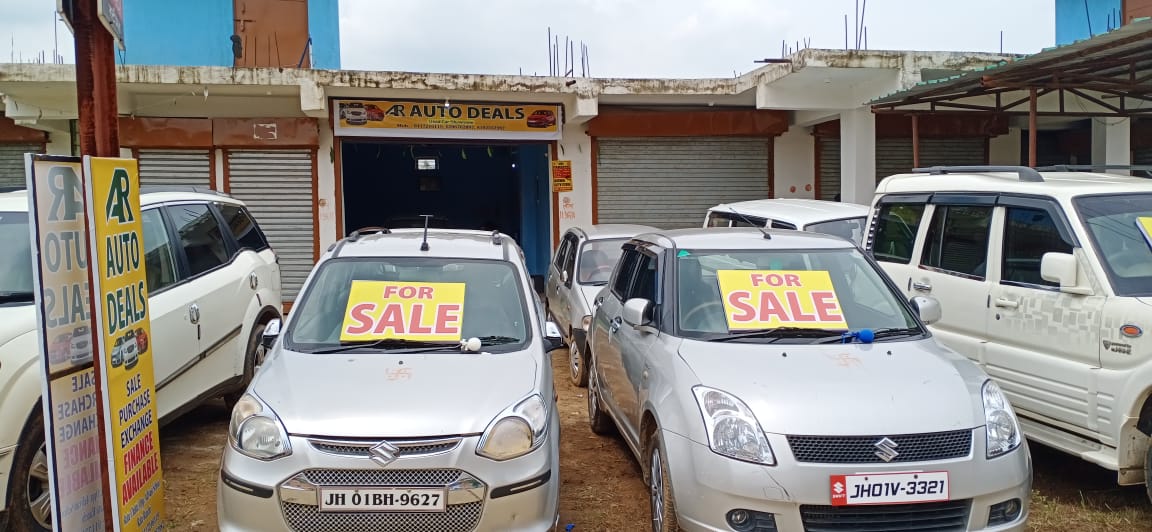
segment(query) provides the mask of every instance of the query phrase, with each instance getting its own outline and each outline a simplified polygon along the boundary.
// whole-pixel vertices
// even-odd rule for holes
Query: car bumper
[[[949,475],[949,502],[911,505],[919,510],[938,507],[937,517],[948,515],[966,522],[966,531],[1024,531],[1027,518],[1032,476],[1032,468],[1026,444],[1005,456],[990,461],[983,458],[985,452],[982,437],[975,437],[970,457],[955,460],[926,463],[845,465],[797,463],[793,460],[785,439],[769,436],[779,464],[769,467],[733,460],[712,452],[708,446],[666,431],[662,435],[668,458],[668,463],[680,526],[687,531],[732,531],[726,516],[732,510],[741,509],[775,521],[776,530],[803,530],[817,512],[842,522],[846,516],[835,517],[837,512],[852,511],[863,508],[865,513],[852,516],[865,522],[875,518],[876,525],[891,526],[892,513],[885,514],[885,510],[898,511],[897,505],[857,506],[832,507],[830,476],[868,472],[948,471]],[[1020,516],[1010,522],[988,526],[991,506],[1014,498],[1021,500]],[[830,530],[842,530],[834,525]]]
[[[222,459],[217,499],[218,525],[221,532],[293,530],[302,531],[395,529],[453,531],[490,530],[542,531],[555,529],[558,517],[559,475],[558,443],[559,424],[556,414],[544,445],[527,455],[503,462],[496,462],[476,455],[479,436],[466,437],[450,451],[424,456],[401,457],[384,467],[367,458],[331,454],[315,449],[307,438],[291,437],[293,454],[270,463],[245,457],[227,445]],[[378,487],[387,485],[428,486],[447,486],[447,509],[443,512],[318,512],[318,485],[353,487]]]

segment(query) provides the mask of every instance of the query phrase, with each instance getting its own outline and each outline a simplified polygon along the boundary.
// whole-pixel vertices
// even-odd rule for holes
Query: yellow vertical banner
[[[116,531],[159,531],[163,525],[163,495],[152,353],[146,276],[137,161],[133,159],[85,157],[87,203],[95,315],[93,324],[97,330],[99,379],[103,395],[113,514]]]

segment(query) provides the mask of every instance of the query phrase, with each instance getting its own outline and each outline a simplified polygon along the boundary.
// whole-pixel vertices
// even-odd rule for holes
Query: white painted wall
[[[555,159],[571,161],[572,167],[573,191],[558,193],[556,203],[552,205],[553,211],[559,210],[559,234],[574,226],[591,224],[593,207],[592,198],[592,154],[591,139],[586,133],[585,124],[566,124],[563,130],[563,136],[559,143],[559,148]],[[554,247],[557,242],[552,242]]]
[[[52,155],[58,155],[69,156],[72,154],[70,133],[67,131],[50,130],[46,147],[46,153]],[[131,156],[129,152],[129,157]]]
[[[1092,164],[1125,165],[1131,165],[1131,118],[1120,119],[1094,118],[1092,122]],[[1113,173],[1127,175],[1131,172],[1116,170],[1109,170],[1108,173]]]
[[[319,135],[319,146],[317,154],[317,168],[318,186],[316,202],[319,221],[319,239],[321,252],[344,235],[338,234],[335,206],[338,200],[335,191],[336,178],[334,160],[334,140],[329,121],[323,119],[318,121]]]
[[[1013,166],[1021,164],[1021,145],[1022,133],[1020,128],[1010,128],[1007,134],[989,138],[989,165],[1006,165]]]
[[[866,205],[871,204],[876,187],[876,164],[875,151],[876,147],[875,116],[869,108],[859,108],[840,113],[841,165],[841,201]]]
[[[793,125],[788,131],[774,139],[773,167],[774,177],[774,197],[779,198],[815,198],[814,164],[815,158],[815,141],[808,128]]]

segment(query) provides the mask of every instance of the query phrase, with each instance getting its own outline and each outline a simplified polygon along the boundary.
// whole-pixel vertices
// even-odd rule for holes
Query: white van
[[[877,185],[865,247],[907,296],[933,296],[942,304],[943,318],[931,326],[940,342],[978,362],[999,384],[1019,414],[1027,437],[1117,472],[1120,485],[1146,484],[1152,488],[1152,340],[1144,331],[1152,327],[1152,238],[1141,222],[1152,228],[1152,180],[1100,173],[1038,170],[1025,167],[938,167],[886,178]]]
[[[869,208],[865,205],[811,199],[782,198],[744,201],[718,205],[708,209],[703,227],[738,227],[754,225],[768,228],[798,230],[828,234],[846,239],[860,245],[863,240]]]

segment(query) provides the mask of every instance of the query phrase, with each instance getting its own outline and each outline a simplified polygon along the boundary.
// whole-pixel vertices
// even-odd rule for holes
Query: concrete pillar
[[[869,108],[859,108],[840,113],[841,165],[841,201],[869,205],[875,192],[876,178],[876,170],[875,149],[876,145],[875,130],[875,116]]]
[[[814,198],[816,193],[814,189],[814,172],[815,146],[814,137],[803,127],[793,125],[788,131],[773,140],[773,154],[774,198]]]
[[[1018,128],[1010,128],[1007,134],[989,138],[989,157],[988,164],[993,165],[997,165],[1016,166],[1021,164],[1021,154],[1022,130]]]
[[[1095,118],[1092,121],[1092,164],[1131,165],[1131,118],[1125,118],[1121,119]],[[1130,175],[1129,171],[1113,170],[1108,173]]]

